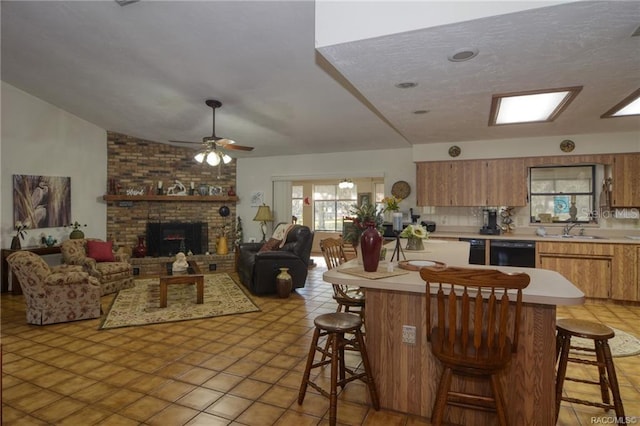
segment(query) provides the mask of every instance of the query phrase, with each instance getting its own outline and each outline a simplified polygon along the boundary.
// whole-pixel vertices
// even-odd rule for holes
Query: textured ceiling
[[[105,129],[160,142],[176,139],[197,141],[211,133],[211,111],[203,102],[210,97],[224,102],[216,114],[216,133],[257,149],[237,156],[260,156],[407,147],[423,143],[640,130],[639,117],[600,120],[600,115],[640,86],[640,37],[629,37],[640,23],[640,2],[623,1],[571,3],[384,36],[314,49],[314,3],[310,1],[240,1],[158,2],[145,0],[122,8],[112,1],[5,1],[1,2],[2,80]],[[585,89],[555,123],[487,127],[491,95],[495,93],[578,85]],[[479,48],[479,57],[464,63],[448,63],[446,56],[462,46]],[[419,84],[415,89],[397,90],[394,83],[413,80]],[[429,114],[413,115],[417,109],[429,110]]]

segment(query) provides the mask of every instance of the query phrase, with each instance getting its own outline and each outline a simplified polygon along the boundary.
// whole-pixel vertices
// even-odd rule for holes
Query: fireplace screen
[[[167,223],[148,223],[146,232],[148,255],[156,257],[161,256],[172,256],[181,251],[187,253],[190,251],[194,254],[205,254],[208,250],[208,226],[206,222],[195,222],[191,223],[179,222],[171,222]]]

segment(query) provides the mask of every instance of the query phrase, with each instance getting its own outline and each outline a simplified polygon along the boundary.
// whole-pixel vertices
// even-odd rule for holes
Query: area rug
[[[195,285],[168,285],[167,308],[159,308],[159,282],[157,278],[136,280],[133,288],[120,290],[114,299],[108,313],[99,329],[109,329],[197,319],[261,311],[231,277],[225,273],[219,274],[208,274],[204,276],[204,304],[196,304],[196,290]]]
[[[631,356],[640,354],[640,339],[630,334],[615,328],[611,327],[615,333],[615,337],[609,340],[609,344],[613,357],[618,357]],[[579,350],[578,348],[588,348],[593,349],[594,345],[593,340],[575,337],[571,337],[571,346],[574,347],[571,351],[583,355],[588,355],[595,356],[594,352],[584,351]]]

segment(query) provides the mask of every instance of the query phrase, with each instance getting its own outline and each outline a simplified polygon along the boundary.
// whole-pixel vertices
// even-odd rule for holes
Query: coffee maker
[[[500,228],[497,223],[497,209],[483,209],[483,226],[480,230],[480,234],[487,235],[496,235],[500,234]]]

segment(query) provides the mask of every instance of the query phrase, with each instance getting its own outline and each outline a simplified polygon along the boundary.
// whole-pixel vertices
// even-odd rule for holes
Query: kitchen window
[[[349,216],[352,206],[357,203],[357,184],[352,188],[339,188],[337,184],[324,184],[320,185],[314,185],[313,204],[314,202],[314,230],[319,231],[342,231],[342,223],[343,217]]]
[[[595,206],[595,179],[596,167],[593,165],[545,167],[530,167],[530,210],[531,222],[540,223],[573,222],[587,223],[592,219]]]

